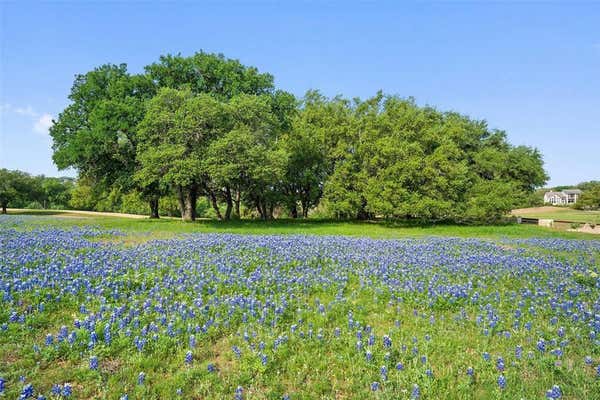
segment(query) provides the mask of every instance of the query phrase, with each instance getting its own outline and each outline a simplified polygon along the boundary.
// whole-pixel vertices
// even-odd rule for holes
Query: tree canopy
[[[281,215],[308,217],[311,211],[334,218],[406,218],[426,221],[449,220],[496,220],[512,208],[530,200],[535,189],[544,184],[547,178],[540,153],[532,147],[510,145],[504,132],[489,129],[484,121],[473,120],[464,115],[418,106],[414,100],[379,93],[368,99],[327,98],[312,89],[301,100],[275,87],[273,76],[218,54],[200,52],[191,56],[165,55],[138,74],[129,74],[125,65],[108,64],[76,77],[70,96],[71,103],[60,115],[51,129],[54,146],[54,159],[59,168],[74,167],[91,188],[101,187],[104,192],[133,193],[149,202],[151,215],[158,217],[159,199],[176,198],[183,220],[196,219],[199,199],[204,198],[216,217],[224,219],[252,216],[268,219]]]

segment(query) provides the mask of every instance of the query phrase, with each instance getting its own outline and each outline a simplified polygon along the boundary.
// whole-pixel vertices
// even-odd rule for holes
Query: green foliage
[[[599,184],[592,186],[590,184],[590,188],[584,191],[579,199],[575,204],[574,207],[581,210],[600,210],[600,182]]]
[[[95,210],[97,202],[96,194],[90,184],[84,180],[80,179],[78,183],[72,191],[71,196],[69,203],[70,207],[74,209],[81,210]]]
[[[338,218],[381,218],[426,221],[498,220],[512,208],[534,205],[540,201],[533,192],[547,180],[540,152],[530,147],[509,145],[505,132],[490,130],[484,121],[477,121],[453,112],[442,112],[430,107],[420,107],[412,100],[378,93],[370,99],[326,98],[316,91],[309,91],[299,103],[293,95],[275,88],[273,77],[220,54],[199,52],[191,56],[167,55],[147,66],[142,74],[130,75],[125,65],[107,64],[76,78],[69,97],[72,102],[60,115],[51,130],[54,146],[54,160],[60,168],[75,167],[99,197],[93,201],[87,200],[90,190],[79,188],[71,202],[85,208],[120,210],[140,210],[142,201],[149,202],[151,215],[158,216],[161,197],[168,197],[184,220],[195,220],[199,199],[205,197],[213,215],[220,219],[246,216],[270,219],[277,215],[308,217],[309,211],[318,207],[320,214]]]
[[[331,173],[325,182],[324,201],[334,217],[365,217],[406,218],[431,221],[472,219],[497,220],[516,205],[531,203],[533,190],[545,182],[546,178],[540,154],[536,150],[522,146],[514,147],[507,144],[504,132],[489,131],[484,123],[453,113],[442,113],[429,107],[419,108],[413,101],[379,95],[362,102],[357,100],[352,104],[335,99],[331,101],[346,108],[346,125],[352,128],[337,133],[331,147]],[[338,121],[330,120],[332,124],[340,125]],[[317,120],[315,128],[322,123]],[[324,132],[333,130],[333,126]]]
[[[159,62],[151,64],[145,68],[148,75],[161,87],[180,89],[186,87],[195,93],[209,93],[222,99],[227,99],[239,94],[245,93],[258,95],[270,92],[273,88],[273,75],[259,73],[256,68],[243,66],[238,60],[227,59],[221,54],[211,54],[203,52],[199,52],[190,57],[186,57],[179,55],[168,55],[160,57]]]
[[[10,205],[15,208],[46,209],[61,209],[68,208],[68,204],[71,196],[71,192],[74,186],[74,181],[70,178],[56,178],[46,177],[42,175],[38,176],[32,176],[28,173],[16,170],[12,171],[5,169],[0,169],[0,206],[4,209]]]

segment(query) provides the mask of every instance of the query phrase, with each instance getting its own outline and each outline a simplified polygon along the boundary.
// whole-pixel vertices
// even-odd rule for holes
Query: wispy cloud
[[[34,131],[40,134],[47,135],[50,128],[53,124],[52,117],[53,116],[47,113],[43,113],[34,124]]]
[[[14,114],[28,118],[32,120],[32,130],[37,133],[44,135],[47,135],[49,129],[52,125],[52,115],[48,113],[42,113],[36,112],[32,106],[28,105],[24,107],[20,107],[14,106],[8,103],[0,105],[0,113],[5,114]]]
[[[20,115],[28,116],[33,117],[37,117],[38,115],[33,109],[32,107],[28,105],[27,107],[20,107],[14,108],[14,112]]]

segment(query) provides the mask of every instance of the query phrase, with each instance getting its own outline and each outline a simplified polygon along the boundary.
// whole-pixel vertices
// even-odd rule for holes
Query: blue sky
[[[552,186],[600,178],[600,3],[515,3],[453,2],[421,3],[377,2],[363,3],[341,2],[236,2],[232,3],[150,2],[50,2],[0,1],[0,108],[0,166],[54,176],[74,173],[58,171],[51,161],[51,141],[47,134],[48,125],[68,103],[67,96],[74,77],[106,62],[127,63],[131,72],[138,72],[161,54],[182,52],[185,56],[199,50],[219,52],[275,75],[277,86],[300,96],[310,88],[320,89],[324,94],[366,97],[380,89],[446,110],[454,110],[488,122],[490,127],[506,130],[512,143],[536,146],[543,153]]]

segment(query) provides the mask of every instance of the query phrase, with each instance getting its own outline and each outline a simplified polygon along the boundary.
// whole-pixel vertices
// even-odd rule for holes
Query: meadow
[[[578,210],[567,207],[544,206],[542,207],[536,207],[514,210],[513,214],[525,217],[536,218],[541,218],[559,220],[582,223],[587,223],[600,224],[600,211],[594,211]]]
[[[206,399],[514,399],[600,399],[600,241],[597,237],[527,226],[467,227],[445,226],[412,227],[393,224],[310,222],[231,223],[162,221],[10,215],[0,217],[0,398]]]

